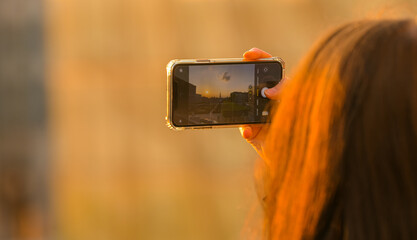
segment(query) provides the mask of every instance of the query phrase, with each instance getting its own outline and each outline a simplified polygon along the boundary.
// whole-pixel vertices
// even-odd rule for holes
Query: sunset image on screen
[[[189,74],[189,83],[190,83],[196,86],[196,93],[208,98],[213,97],[229,97],[231,92],[248,92],[248,85],[253,85],[255,64],[235,65],[231,64],[232,65],[212,65],[208,67],[204,65],[190,67]]]
[[[189,97],[188,114],[188,122],[191,124],[206,124],[235,123],[249,121],[253,121],[254,115],[253,89],[255,76],[255,64],[229,64],[227,65],[204,65],[190,66],[189,71],[189,76],[188,91]]]

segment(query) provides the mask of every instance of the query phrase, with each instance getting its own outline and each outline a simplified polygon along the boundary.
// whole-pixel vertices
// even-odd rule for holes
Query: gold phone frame
[[[173,124],[172,113],[173,84],[173,70],[175,66],[183,64],[189,65],[192,64],[196,65],[200,64],[219,63],[228,64],[226,63],[253,62],[279,62],[282,67],[282,79],[286,78],[285,77],[285,62],[281,58],[277,57],[273,57],[269,58],[264,58],[253,60],[249,60],[241,58],[229,58],[207,59],[178,59],[172,60],[168,63],[166,67],[167,73],[167,115],[165,118],[167,126],[171,129],[175,130],[196,129],[203,129],[224,128],[228,128],[239,127],[244,125],[253,124],[264,124],[262,123],[235,124],[222,125],[200,126],[194,126],[178,127]]]

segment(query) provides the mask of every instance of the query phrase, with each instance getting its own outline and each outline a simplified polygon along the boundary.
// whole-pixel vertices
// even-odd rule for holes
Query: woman
[[[417,25],[415,19],[398,20],[368,20],[350,23],[336,29],[316,45],[304,60],[293,78],[265,93],[272,99],[280,99],[270,124],[263,127],[247,126],[241,128],[241,133],[255,148],[264,160],[263,179],[264,193],[261,197],[265,212],[265,238],[273,239],[417,239]],[[247,60],[271,56],[258,49],[251,49],[243,55]]]

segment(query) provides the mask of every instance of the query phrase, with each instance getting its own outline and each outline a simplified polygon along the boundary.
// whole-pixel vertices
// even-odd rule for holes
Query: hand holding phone
[[[260,156],[263,157],[262,145],[265,139],[266,131],[267,126],[263,125],[247,125],[239,127],[239,129],[242,136],[247,142],[251,144]],[[252,48],[243,54],[244,58],[250,60],[255,60],[261,58],[268,58],[272,56],[268,53],[256,48]],[[280,93],[283,79],[280,83],[264,92],[267,97],[272,100],[278,100]]]

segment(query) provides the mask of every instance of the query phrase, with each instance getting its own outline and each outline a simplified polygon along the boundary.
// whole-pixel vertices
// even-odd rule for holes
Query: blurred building
[[[49,200],[50,187],[48,175],[50,168],[47,149],[47,141],[44,60],[43,35],[43,19],[42,2],[23,0],[1,0],[0,5],[0,119],[0,239],[44,239],[48,237],[47,226],[50,217]]]

